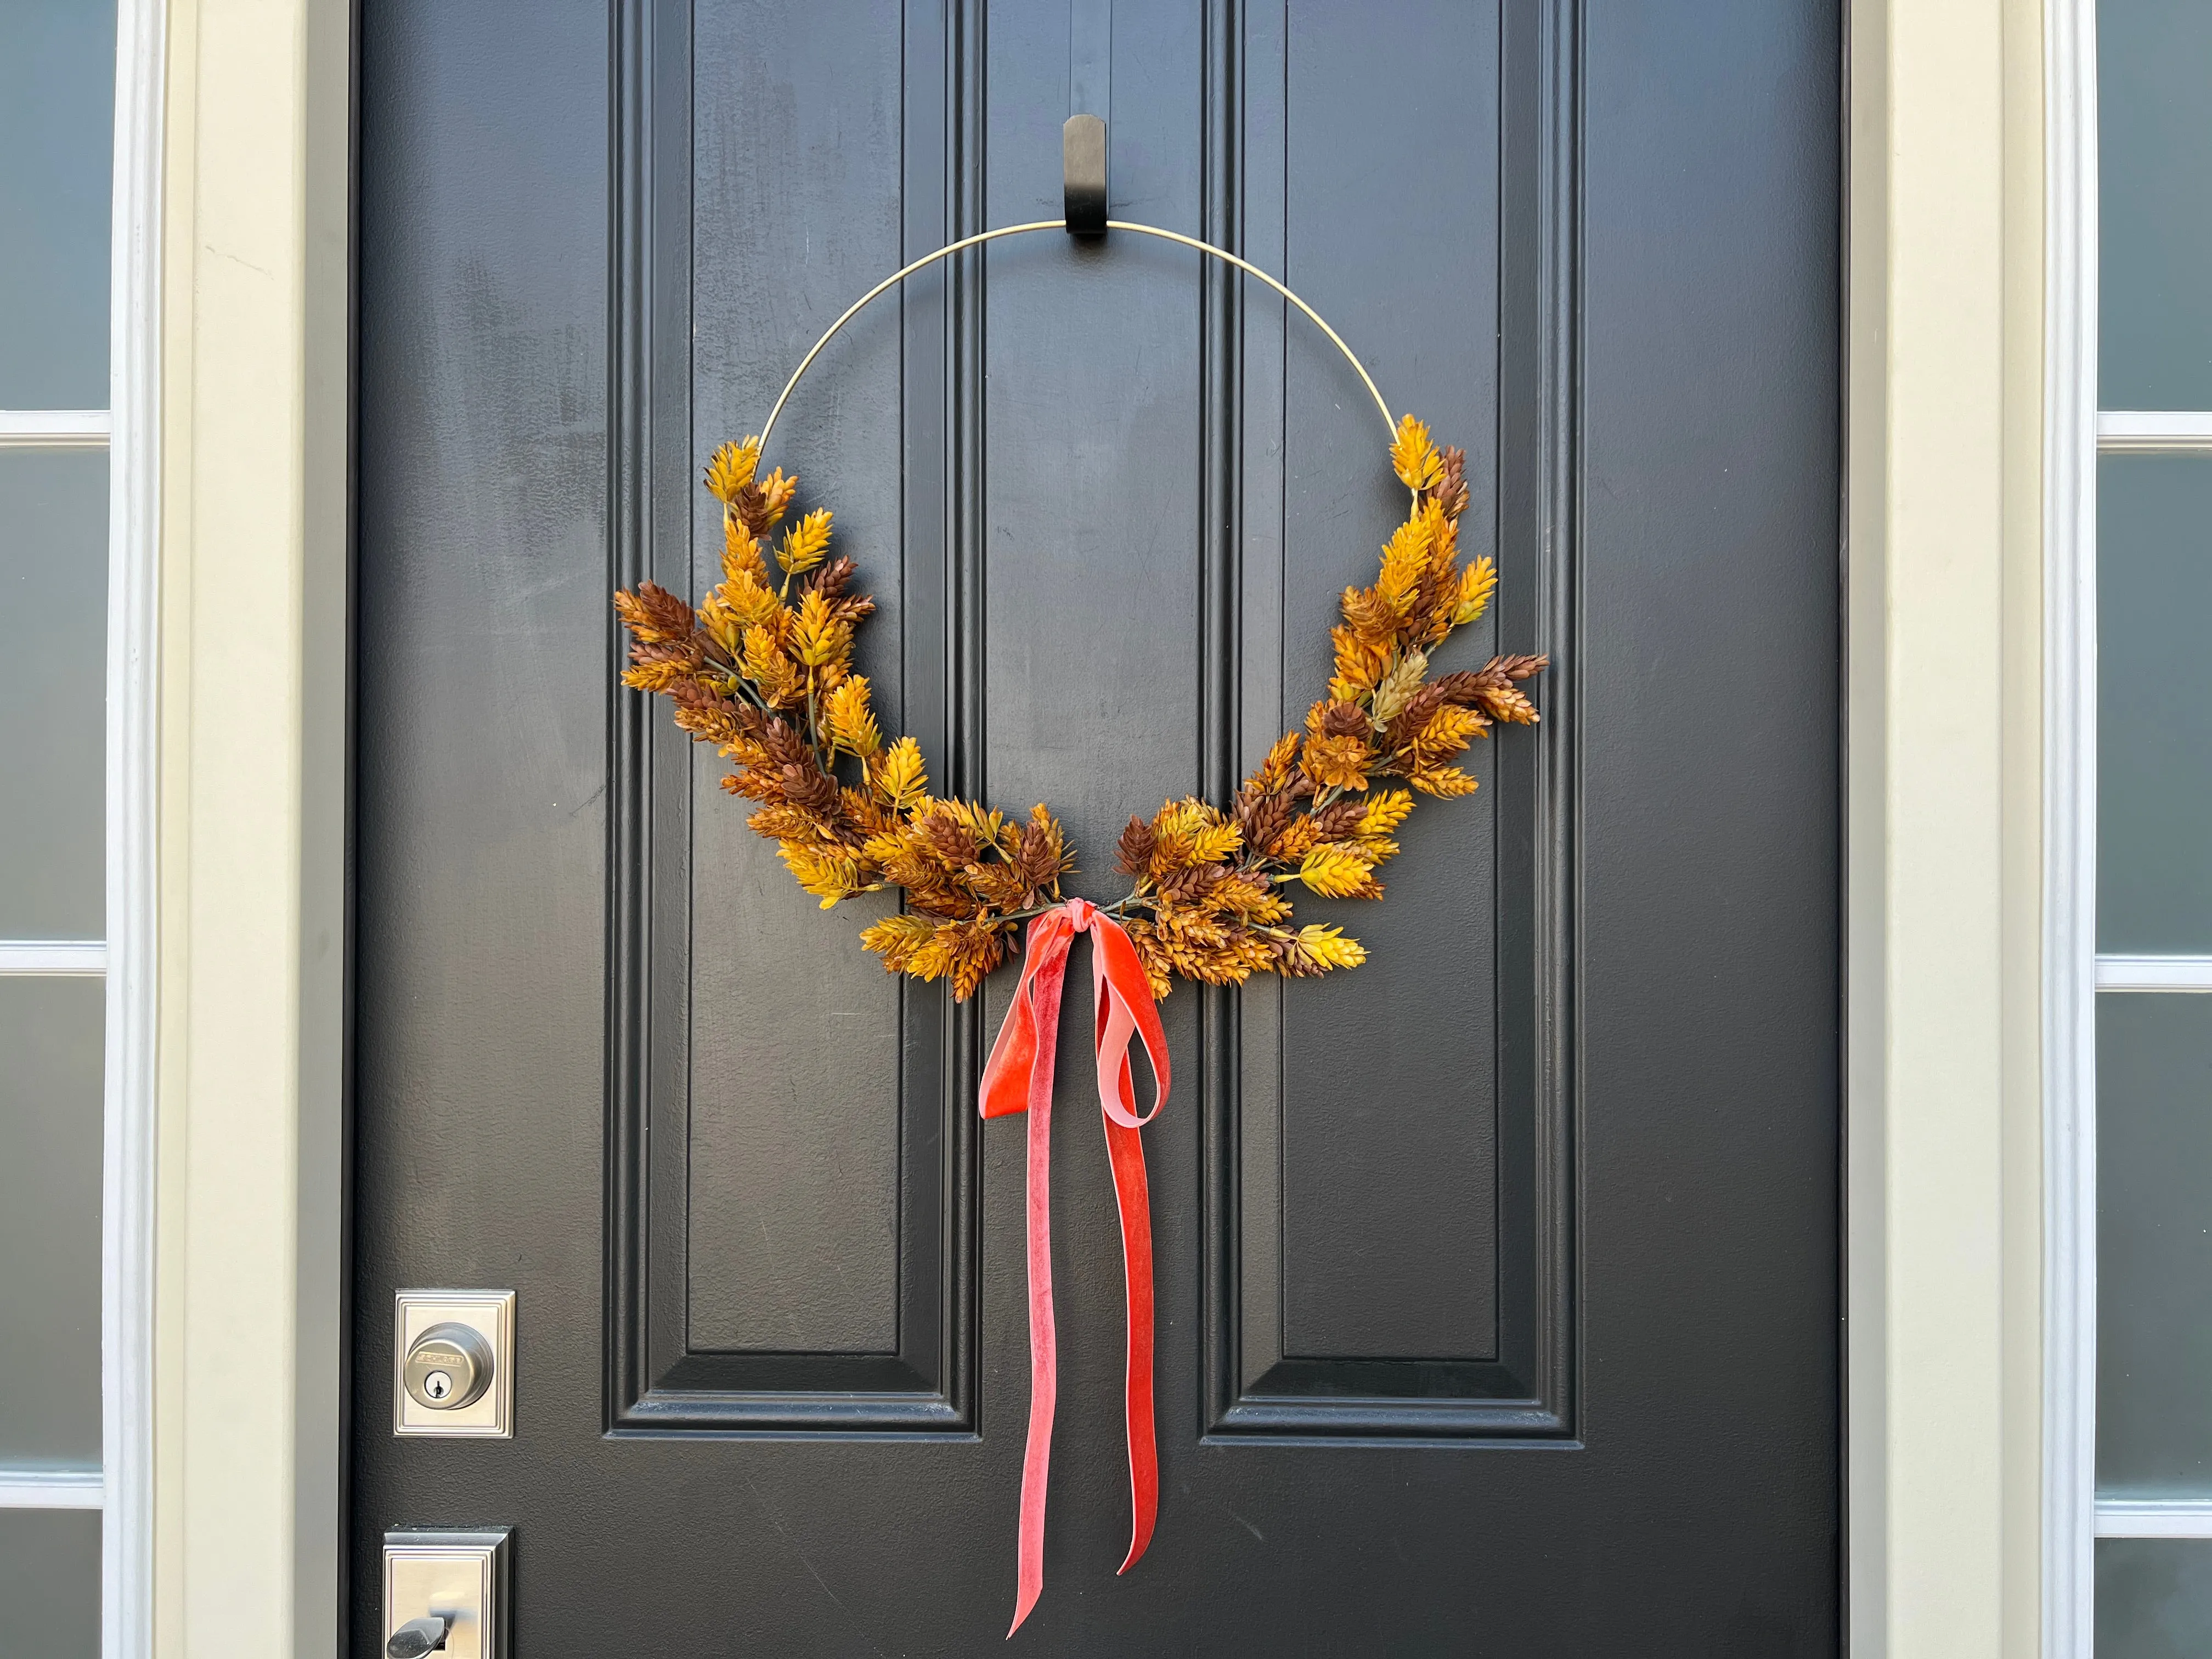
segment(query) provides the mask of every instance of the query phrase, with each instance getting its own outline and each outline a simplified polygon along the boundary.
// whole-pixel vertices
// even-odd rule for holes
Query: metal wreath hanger
[[[1149,236],[1189,247],[1236,268],[1273,290],[1309,318],[1358,373],[1392,438],[1396,436],[1397,422],[1371,376],[1340,336],[1313,307],[1273,276],[1232,252],[1194,237],[1153,225],[1107,218],[1106,126],[1097,114],[1079,113],[1069,118],[1063,128],[1064,219],[1029,222],[988,229],[953,241],[905,265],[867,290],[837,318],[802,358],[772,407],[759,441],[764,454],[776,422],[802,376],[842,327],[874,300],[915,274],[959,252],[1000,239],[1052,229],[1089,239],[1115,231]]]

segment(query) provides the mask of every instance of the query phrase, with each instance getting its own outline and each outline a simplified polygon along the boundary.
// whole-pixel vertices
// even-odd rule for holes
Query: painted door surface
[[[1152,1551],[1126,1577],[1121,1260],[1078,990],[1066,1009],[1052,1200],[1060,1371],[1043,1600],[1014,1643],[1038,1654],[1814,1655],[1838,1648],[1838,16],[1825,0],[708,0],[498,6],[368,0],[362,5],[352,1601],[356,1650],[377,1651],[377,1545],[386,1527],[513,1523],[519,1654],[952,1655],[994,1651],[1010,1616],[1027,1382],[1021,1123],[975,1120],[976,1074],[1014,976],[969,1005],[885,975],[855,939],[885,895],[818,911],[657,706],[621,690],[609,590],[646,576],[695,594],[716,568],[719,511],[696,483],[714,443],[757,428],[797,358],[850,300],[907,259],[982,227],[1057,216],[1070,89],[1109,106],[1112,210],[1233,247],[1311,301],[1403,408],[1468,453],[1465,538],[1498,557],[1503,599],[1449,667],[1507,648],[1549,651],[1540,724],[1479,746],[1477,794],[1416,812],[1382,902],[1299,901],[1370,948],[1352,973],[1167,999],[1177,1088],[1152,1129],[1162,1507]],[[949,791],[1058,811],[1081,852],[1073,891],[1109,899],[1118,827],[1186,793],[1219,800],[1323,686],[1333,610],[1401,512],[1374,410],[1344,362],[1279,300],[1173,245],[1051,234],[960,256],[862,315],[801,385],[775,441],[881,605],[860,648],[890,728],[915,733]],[[428,1285],[518,1292],[514,1439],[393,1437],[392,1296]]]

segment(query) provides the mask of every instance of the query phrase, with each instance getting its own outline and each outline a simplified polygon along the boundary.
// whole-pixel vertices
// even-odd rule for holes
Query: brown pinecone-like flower
[[[1444,683],[1440,681],[1425,684],[1414,693],[1388,728],[1387,743],[1393,749],[1400,747],[1421,731],[1437,708],[1449,702],[1458,701],[1451,696]]]
[[[1371,722],[1367,714],[1355,704],[1340,702],[1331,703],[1324,712],[1321,722],[1322,732],[1327,736],[1338,737],[1357,735],[1364,738],[1372,730]]]
[[[1299,804],[1314,793],[1311,780],[1299,772],[1280,791],[1260,792],[1249,786],[1240,793],[1236,804],[1237,821],[1247,846],[1263,854],[1269,852],[1296,816]]]
[[[969,862],[975,857],[976,847],[973,834],[949,813],[935,812],[921,821],[918,827],[920,834],[941,857],[956,865]]]
[[[813,764],[793,762],[781,765],[779,773],[781,793],[787,804],[811,812],[827,812],[837,804],[840,793],[836,780]]]
[[[758,484],[749,483],[739,490],[731,504],[741,521],[750,533],[757,538],[764,534],[769,527],[766,497]]]
[[[1034,823],[1017,827],[1013,854],[1010,861],[1025,886],[1020,902],[1025,908],[1046,902],[1060,872],[1059,855],[1050,830],[1043,824]]]
[[[1495,670],[1510,681],[1518,682],[1532,677],[1549,665],[1548,654],[1510,654],[1494,657],[1486,667],[1486,672]]]
[[[1157,836],[1152,825],[1133,814],[1120,836],[1116,860],[1118,867],[1123,873],[1139,878],[1147,872],[1157,843]]]
[[[842,556],[815,569],[807,583],[808,589],[821,593],[825,599],[836,599],[846,593],[857,573],[857,565],[850,556]]]
[[[1357,829],[1365,811],[1365,800],[1356,797],[1345,797],[1313,814],[1313,823],[1316,838],[1322,842],[1337,840],[1350,835]]]
[[[813,768],[813,754],[803,733],[789,721],[779,717],[769,720],[759,737],[771,760],[780,766],[796,764]]]
[[[694,612],[684,600],[651,580],[641,581],[635,594],[618,591],[614,598],[617,610],[639,644],[660,644],[690,640],[694,626]]]
[[[1202,898],[1228,873],[1226,866],[1217,862],[1170,872],[1160,878],[1157,885],[1162,896],[1174,902],[1192,902]]]
[[[1417,639],[1430,640],[1439,636],[1445,629],[1436,626],[1440,602],[1448,607],[1457,599],[1457,583],[1455,579],[1449,594],[1444,591],[1437,571],[1431,566],[1424,568],[1417,577],[1413,595],[1409,606],[1408,618]],[[1448,627],[1448,617],[1443,620]]]
[[[1440,505],[1448,518],[1456,519],[1465,511],[1469,495],[1465,481],[1465,454],[1462,447],[1447,447],[1441,450],[1442,468],[1439,478],[1425,494]]]
[[[932,811],[920,824],[922,838],[939,856],[952,865],[963,865],[975,859],[975,838],[966,825],[947,811]]]
[[[753,704],[726,696],[713,687],[695,678],[670,686],[667,695],[678,707],[678,721],[688,730],[704,730],[709,719],[718,726],[725,725],[732,732],[758,739],[764,730],[768,717]],[[696,727],[690,722],[694,718],[701,723]]]

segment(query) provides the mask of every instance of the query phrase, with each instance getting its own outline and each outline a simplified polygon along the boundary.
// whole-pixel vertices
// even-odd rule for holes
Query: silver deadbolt
[[[396,1293],[392,1366],[394,1431],[396,1435],[512,1437],[515,1372],[515,1293],[510,1291],[405,1290]]]
[[[404,1389],[416,1402],[426,1408],[441,1411],[462,1409],[481,1398],[491,1384],[495,1365],[493,1351],[483,1334],[472,1326],[448,1320],[434,1325],[416,1337],[407,1352],[404,1376]]]

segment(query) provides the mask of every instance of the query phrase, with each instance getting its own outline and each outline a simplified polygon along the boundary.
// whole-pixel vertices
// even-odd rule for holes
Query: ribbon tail
[[[1120,1216],[1124,1260],[1127,1316],[1125,1418],[1132,1503],[1132,1528],[1128,1553],[1118,1572],[1127,1572],[1144,1554],[1152,1536],[1158,1511],[1158,1483],[1154,1407],[1154,1293],[1147,1179],[1140,1132],[1107,1119],[1104,1127]]]
[[[1165,1042],[1153,999],[1127,933],[1103,916],[1094,925],[1093,966],[1097,1072],[1105,1136],[1114,1178],[1124,1257],[1126,1320],[1125,1420],[1132,1504],[1130,1546],[1119,1572],[1126,1572],[1145,1554],[1154,1532],[1158,1498],[1154,1387],[1155,1301],[1148,1184],[1140,1129],[1164,1103],[1170,1084]],[[1143,1038],[1156,1075],[1157,1094],[1152,1112],[1141,1119],[1137,1113],[1128,1049],[1133,1036]]]
[[[1030,1396],[1018,1519],[1017,1604],[1008,1638],[1020,1627],[1041,1595],[1050,1442],[1056,1401],[1056,1334],[1052,1287],[1049,1212],[1050,1121],[1056,1042],[1069,933],[1042,917],[1030,931],[1029,958],[1001,1038],[1008,1064],[1002,1068],[1000,1054],[994,1052],[995,1090],[987,1082],[984,1115],[1020,1109],[1027,1113],[1025,1207],[1026,1260],[1030,1361]],[[1025,1097],[1018,1109],[1007,1098],[1016,1080],[1011,1064],[1018,1059],[1028,1061]]]
[[[1027,1266],[1030,1363],[1030,1397],[1019,1510],[1017,1605],[1007,1635],[1010,1638],[1030,1614],[1041,1594],[1050,1440],[1056,1402],[1056,1337],[1052,1291],[1049,1226],[1050,1069],[1048,1057],[1033,1075],[1043,1079],[1043,1090],[1033,1092],[1027,1128]]]

